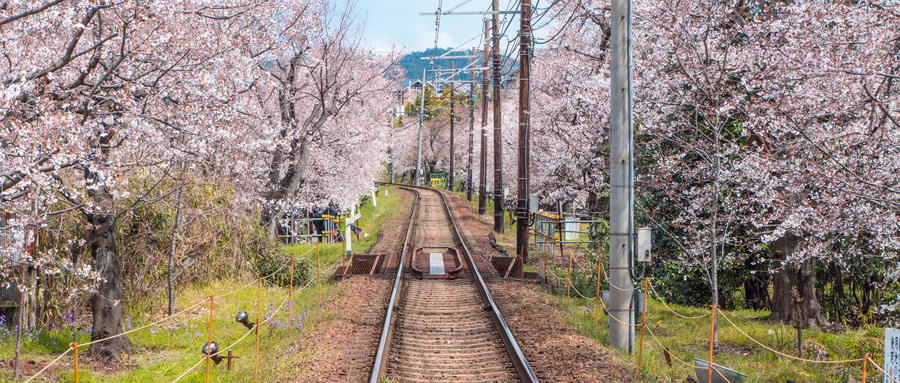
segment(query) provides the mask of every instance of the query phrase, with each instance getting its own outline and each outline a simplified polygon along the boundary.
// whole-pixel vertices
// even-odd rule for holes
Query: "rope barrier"
[[[666,348],[658,338],[649,325],[648,327],[647,325],[647,330],[651,335],[660,347],[673,358],[677,361],[689,367],[694,367],[694,365],[686,362],[680,359],[671,352],[670,349]]]
[[[567,279],[567,284],[569,285],[570,289],[575,291],[577,295],[586,300],[591,301],[598,299],[598,297],[587,297],[580,293],[580,292],[574,285],[571,281]]]
[[[244,335],[228,346],[220,350],[214,355],[218,355],[233,348],[239,343],[245,339],[251,334],[255,332],[258,328],[264,324],[269,323],[271,318],[274,318],[277,313],[284,307],[291,295],[288,295],[282,302],[277,309],[273,311],[272,315],[266,318],[252,329],[246,331]],[[199,366],[205,359],[201,359],[200,361],[171,382],[173,383],[177,382]],[[310,279],[307,284],[298,290],[298,292],[307,289],[312,283],[313,279]],[[334,265],[328,269],[329,270],[334,269]],[[256,281],[252,282],[256,284]]]
[[[71,351],[74,349],[70,346],[65,352],[60,355],[55,359],[48,364],[34,375],[25,381],[24,383],[26,383],[30,382],[45,371],[50,367],[56,363]]]
[[[822,361],[802,358],[783,353],[767,346],[750,336],[735,324],[721,311],[717,310],[716,313],[722,317],[733,327],[745,337],[765,349],[776,354],[796,361],[820,364],[836,364],[855,363],[872,359],[864,358],[840,360],[828,360]],[[699,319],[711,316],[713,311],[701,315],[695,316],[685,315],[673,310],[656,290],[652,283],[648,283],[649,289],[660,302],[662,303],[666,310],[683,319]],[[635,325],[623,322],[614,316],[607,314],[608,317],[623,325],[646,328],[653,337],[656,343],[679,362],[687,366],[699,368],[676,357],[661,342],[649,326],[643,325]],[[578,296],[589,301],[595,300],[605,308],[608,313],[608,308],[606,304],[599,296],[595,297],[587,297],[580,292],[571,281],[571,270],[568,275],[564,279],[569,291],[574,290]],[[890,376],[879,366],[872,361],[876,368],[893,382],[900,383],[898,380]],[[629,289],[625,289],[610,283],[611,288],[626,292],[639,290],[639,287]],[[579,268],[583,269],[582,265],[574,255],[570,255],[570,262],[574,261]],[[601,261],[598,266],[598,270],[609,280]],[[727,378],[717,371],[719,377],[727,381]],[[709,365],[713,367],[713,364],[710,357]],[[716,371],[714,367],[711,371]]]
[[[150,323],[146,325],[105,338],[91,341],[83,344],[78,344],[77,347],[89,346],[101,342],[107,341],[128,335],[162,323],[179,316],[207,302],[208,297],[174,314],[165,317],[159,320]],[[50,367],[71,351],[74,351],[71,347],[47,365],[42,369],[25,381],[25,383],[32,381],[46,371]],[[223,298],[236,293],[258,282],[254,281],[239,288],[224,294],[215,296],[215,298]],[[291,263],[289,259],[280,268],[262,278],[263,279],[268,279],[276,274],[289,264]],[[315,248],[312,248],[300,256],[300,258],[308,254]]]
[[[687,316],[679,313],[670,308],[660,295],[654,288],[652,283],[649,284],[650,289],[654,294],[659,301],[663,303],[664,307],[669,311],[679,317],[685,319],[695,319],[704,318],[711,315],[711,313],[707,313],[699,316]]]
[[[601,260],[598,264],[603,276],[606,278],[608,283],[610,287],[619,291],[627,292],[631,292],[639,290],[639,287],[629,288],[624,288],[614,285],[610,280],[608,274],[602,264]],[[570,261],[574,260],[575,264],[581,269],[587,269],[582,266],[578,260],[578,258],[574,256],[574,253],[570,251]]]
[[[598,297],[592,298],[588,298],[584,298],[589,300],[593,299],[596,299],[602,304],[604,308],[607,312],[607,317],[612,319],[621,324],[631,327],[640,327],[638,326],[640,325],[627,323],[620,320],[610,313],[608,307],[603,300]],[[574,289],[577,293],[583,297],[577,289]]]
[[[731,321],[725,313],[720,311],[719,314],[733,327],[745,337],[763,348],[781,356],[798,361],[820,364],[832,364],[855,363],[862,361],[864,361],[864,358],[841,360],[828,360],[824,361],[814,360],[797,357],[780,352],[765,345],[750,336]]]
[[[181,375],[174,380],[173,379],[173,383],[177,382],[199,366],[204,362],[205,358],[201,358],[199,361]]]
[[[651,335],[659,346],[670,356],[680,363],[690,368],[699,369],[703,369],[710,370],[713,365],[710,361],[707,367],[700,367],[695,365],[691,363],[686,362],[674,355],[671,350],[663,345],[656,335],[648,325],[647,330]],[[720,373],[714,368],[712,368],[712,371],[716,371],[719,377],[725,380],[726,382],[731,383],[731,381],[721,373]]]
[[[870,358],[866,358],[867,360],[871,362],[872,365],[886,377],[895,383],[900,383],[898,380],[889,374],[880,366],[873,360]]]

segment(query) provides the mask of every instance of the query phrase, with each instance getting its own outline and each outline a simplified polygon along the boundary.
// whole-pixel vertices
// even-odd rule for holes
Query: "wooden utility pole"
[[[422,87],[420,95],[421,99],[420,105],[418,122],[419,122],[417,154],[415,181],[415,186],[421,186],[422,178],[422,148],[423,132],[424,116],[425,92],[426,88],[425,77],[426,69],[423,69],[422,82]]]
[[[466,187],[467,201],[472,201],[472,180],[473,152],[474,128],[474,91],[475,71],[473,68],[470,73],[471,80],[470,87],[469,99],[467,103],[469,114],[469,140],[468,153],[467,170]],[[474,47],[472,50],[473,56],[477,50]]]
[[[484,66],[482,86],[482,106],[481,129],[480,164],[479,177],[480,185],[478,214],[482,215],[486,213],[487,192],[486,190],[487,182],[486,154],[487,147],[486,143],[487,133],[486,118],[487,120],[487,105],[489,82],[489,76],[487,66],[490,49],[489,44],[490,20],[484,19],[484,39],[485,43],[484,52]]]
[[[455,164],[454,155],[455,131],[455,83],[454,85],[455,77],[455,63],[451,60],[451,81],[450,104],[450,142],[449,149],[450,153],[449,166],[449,172],[447,178],[446,187],[448,191],[453,191]]]
[[[499,13],[499,0],[492,0],[492,44],[493,46],[492,53],[493,109],[494,147],[494,231],[500,233],[504,232],[503,198],[502,191],[503,186],[502,179],[502,144],[500,90],[501,75],[500,70]]]
[[[529,210],[528,206],[529,192],[530,157],[530,67],[531,33],[531,0],[522,0],[520,20],[521,24],[519,37],[520,47],[519,88],[519,96],[518,177],[517,222],[517,254],[521,259],[523,266],[528,258],[528,232]]]

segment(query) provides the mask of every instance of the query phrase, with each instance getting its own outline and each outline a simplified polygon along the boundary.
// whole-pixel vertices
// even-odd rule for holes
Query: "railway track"
[[[385,378],[391,381],[418,382],[450,381],[467,382],[537,382],[536,378],[496,306],[457,228],[442,193],[426,188],[406,188],[415,193],[416,197],[400,260],[401,267],[395,277],[369,381],[375,383]]]

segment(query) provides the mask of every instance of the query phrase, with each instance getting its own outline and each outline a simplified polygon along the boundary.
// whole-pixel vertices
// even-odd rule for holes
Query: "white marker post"
[[[348,259],[352,253],[351,244],[351,240],[350,225],[355,223],[361,216],[361,215],[356,208],[356,205],[351,205],[350,212],[350,216],[345,218],[345,230],[344,234],[345,244],[345,252]]]
[[[892,328],[885,328],[884,362],[884,370],[888,373],[884,378],[884,383],[888,383],[892,382],[891,378],[896,379],[900,379],[900,330]]]

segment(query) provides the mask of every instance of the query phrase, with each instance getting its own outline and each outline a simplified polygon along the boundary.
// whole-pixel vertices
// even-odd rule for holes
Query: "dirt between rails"
[[[632,363],[621,358],[608,348],[581,334],[572,326],[562,319],[567,315],[559,301],[536,285],[491,276],[490,271],[486,269],[486,263],[481,262],[479,268],[488,283],[493,297],[530,365],[540,381],[549,382],[633,382],[636,368]],[[502,255],[489,243],[489,235],[493,217],[489,214],[479,216],[468,208],[465,200],[453,194],[444,194],[454,213],[454,217],[471,253],[478,259],[481,253],[486,257]],[[511,255],[516,249],[506,249]]]

